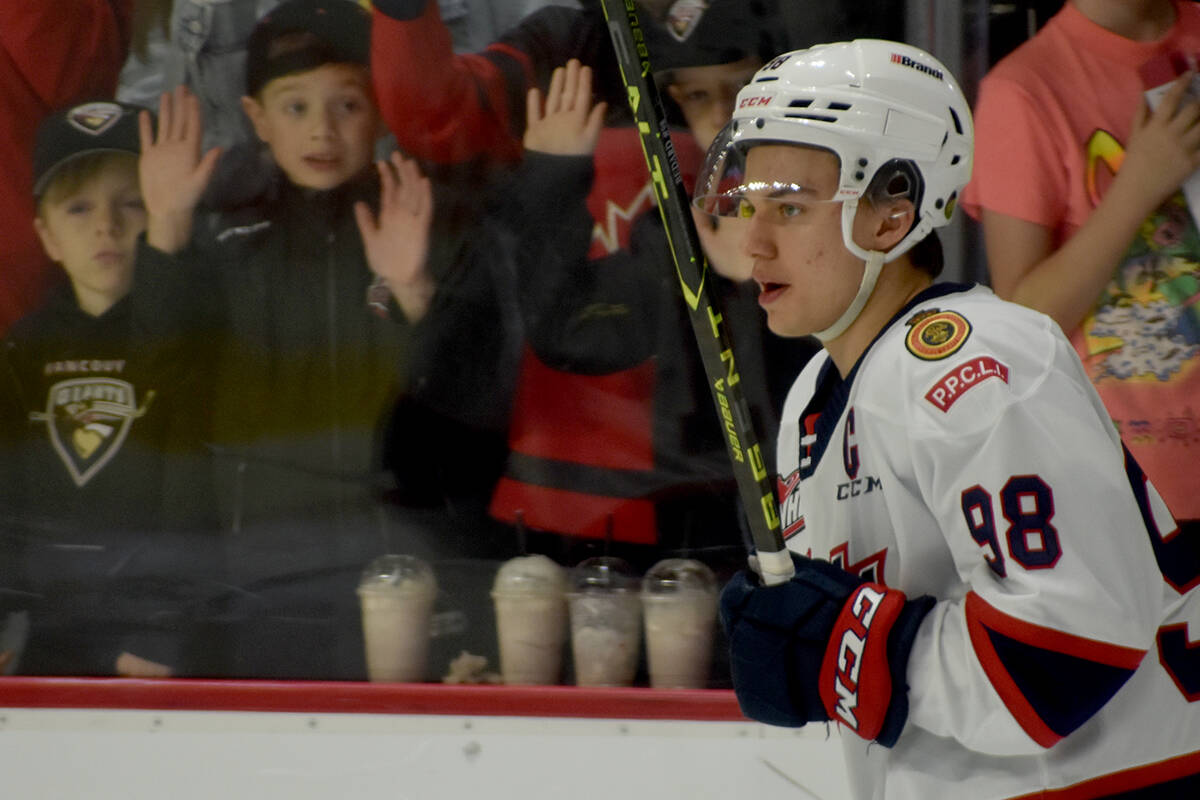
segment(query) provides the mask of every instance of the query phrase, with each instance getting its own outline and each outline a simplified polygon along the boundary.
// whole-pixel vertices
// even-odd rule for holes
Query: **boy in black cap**
[[[248,677],[362,679],[365,671],[356,586],[361,569],[379,553],[402,552],[435,558],[432,542],[445,538],[420,527],[430,520],[399,519],[388,497],[395,483],[383,464],[385,427],[408,384],[408,372],[444,315],[437,313],[444,281],[436,286],[426,265],[433,211],[431,183],[399,155],[371,167],[380,126],[367,68],[370,16],[349,0],[288,0],[261,19],[248,43],[245,109],[277,170],[271,185],[252,205],[226,210],[214,242],[198,239],[188,248],[190,209],[179,205],[174,183],[190,181],[201,161],[199,124],[170,171],[178,175],[145,194],[152,215],[178,221],[172,244],[157,251],[148,279],[177,284],[176,297],[193,304],[215,299],[221,322],[220,357],[212,414],[218,508],[229,543],[230,582],[239,587],[226,610],[235,627],[232,674]],[[484,348],[495,335],[485,328],[478,336]],[[173,97],[165,96],[163,108],[176,111]]]
[[[370,165],[381,129],[372,94],[369,70],[370,18],[366,11],[345,0],[293,0],[280,5],[259,21],[247,44],[246,94],[241,103],[259,138],[266,144],[274,161],[294,185],[321,190],[333,189],[356,177]]]
[[[132,276],[137,237],[144,231],[146,220],[138,182],[137,161],[139,147],[136,108],[111,102],[97,102],[76,106],[45,121],[39,130],[34,152],[34,194],[37,204],[34,226],[48,255],[67,272],[80,310],[93,316],[100,316],[127,293]],[[106,233],[93,233],[91,227],[108,228]],[[99,251],[93,243],[98,235],[103,241]]]
[[[47,254],[70,278],[41,308],[20,320],[8,334],[0,361],[0,399],[6,476],[8,544],[17,543],[2,559],[25,574],[7,576],[21,585],[32,625],[19,668],[25,673],[154,676],[195,673],[198,667],[189,628],[201,583],[210,576],[216,551],[207,536],[211,498],[203,446],[206,363],[197,343],[180,335],[188,321],[163,312],[153,291],[131,292],[135,269],[148,249],[140,240],[149,226],[139,181],[139,108],[106,100],[81,104],[47,118],[39,128],[33,158],[36,217],[32,222]]]

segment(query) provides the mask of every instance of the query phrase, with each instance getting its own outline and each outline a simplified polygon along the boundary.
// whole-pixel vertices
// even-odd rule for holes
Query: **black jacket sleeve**
[[[585,202],[593,176],[591,157],[554,156],[529,152],[516,177],[513,208],[518,216],[508,222],[516,232],[513,259],[519,307],[530,347],[547,365],[560,370],[585,374],[603,374],[630,368],[655,355],[657,330],[669,271],[669,253],[656,211],[643,214],[634,224],[629,247],[598,259],[589,259],[593,222]]]

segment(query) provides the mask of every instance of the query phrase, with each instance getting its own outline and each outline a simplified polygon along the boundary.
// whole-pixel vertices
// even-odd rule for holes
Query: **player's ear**
[[[915,208],[911,200],[907,198],[894,198],[875,210],[877,215],[873,223],[875,242],[873,249],[886,252],[903,239],[911,229],[915,220]]]

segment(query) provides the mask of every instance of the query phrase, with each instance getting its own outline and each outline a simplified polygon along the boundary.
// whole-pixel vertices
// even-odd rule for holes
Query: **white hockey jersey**
[[[879,335],[844,381],[824,352],[813,359],[797,379],[784,406],[778,453],[781,520],[789,550],[836,562],[846,569],[914,596],[929,594],[939,601],[921,625],[908,667],[910,714],[903,734],[890,751],[843,731],[851,786],[861,798],[1010,798],[1073,787],[1052,797],[1087,798],[1200,773],[1200,544],[1178,533],[1161,498],[1130,459],[1070,344],[1048,317],[998,299],[985,287],[938,285],[921,294]]]

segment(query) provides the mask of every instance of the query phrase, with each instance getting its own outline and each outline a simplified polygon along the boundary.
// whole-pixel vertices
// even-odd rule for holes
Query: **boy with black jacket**
[[[232,592],[227,609],[234,633],[232,673],[254,677],[365,678],[355,586],[361,569],[376,555],[396,551],[432,558],[453,550],[439,509],[401,509],[389,501],[395,485],[384,461],[388,424],[411,379],[436,361],[421,355],[423,342],[444,341],[442,307],[467,290],[450,279],[437,283],[426,267],[433,210],[432,188],[414,164],[397,156],[372,167],[380,127],[367,69],[370,17],[359,5],[345,0],[289,0],[261,19],[249,41],[244,109],[278,169],[277,181],[253,204],[225,213],[216,239],[185,249],[195,200],[181,203],[171,184],[187,181],[200,159],[198,110],[192,97],[163,97],[180,115],[179,181],[163,181],[161,194],[147,197],[147,205],[163,219],[178,221],[174,245],[162,251],[152,279],[175,282],[180,303],[204,302],[191,287],[215,285],[212,313],[223,319],[213,434],[218,498],[223,525],[229,536]],[[486,314],[465,316],[475,324],[490,325]]]

